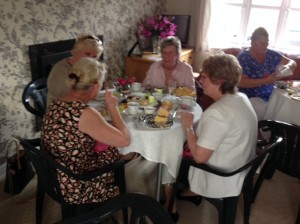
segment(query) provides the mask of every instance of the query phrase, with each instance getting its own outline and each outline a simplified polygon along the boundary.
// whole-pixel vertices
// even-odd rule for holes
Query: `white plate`
[[[128,109],[126,109],[121,112],[127,116],[139,116],[143,114],[143,110],[139,109],[137,114],[130,114]]]

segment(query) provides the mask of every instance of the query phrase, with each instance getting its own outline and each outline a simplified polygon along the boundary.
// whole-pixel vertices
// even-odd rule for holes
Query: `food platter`
[[[155,123],[154,120],[155,115],[154,114],[150,114],[148,115],[140,116],[138,119],[138,123],[143,126],[148,128],[155,129],[167,129],[171,127],[174,123],[174,122],[171,116],[169,116],[167,122],[162,124],[158,123]]]

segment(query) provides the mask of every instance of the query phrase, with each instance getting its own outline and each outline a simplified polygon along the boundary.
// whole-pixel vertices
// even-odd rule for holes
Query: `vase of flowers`
[[[135,82],[136,78],[132,76],[122,76],[118,78],[117,77],[118,84],[119,82],[120,90],[123,94],[128,94],[130,92],[131,86],[132,83]]]
[[[156,36],[152,37],[152,43],[153,53],[158,54],[159,54],[160,50],[160,46],[161,40],[160,36]]]
[[[176,32],[176,25],[170,21],[172,20],[168,18],[169,17],[159,15],[155,15],[157,16],[150,17],[146,19],[146,20],[142,22],[139,28],[140,32],[139,33],[145,37],[152,37],[152,41],[153,51],[155,53],[159,53],[160,51],[160,43],[161,39],[163,39],[169,36],[174,36]]]

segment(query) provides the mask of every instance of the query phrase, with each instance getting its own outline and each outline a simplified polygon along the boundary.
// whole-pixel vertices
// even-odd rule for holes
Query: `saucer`
[[[134,114],[130,114],[128,109],[126,109],[121,112],[127,116],[138,116],[143,114],[143,110],[139,109],[138,112],[139,113]]]

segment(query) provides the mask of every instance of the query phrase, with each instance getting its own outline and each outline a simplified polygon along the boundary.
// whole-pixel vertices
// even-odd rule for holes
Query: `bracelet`
[[[194,131],[192,127],[189,127],[185,129],[185,134],[188,134],[190,132],[194,133]]]

